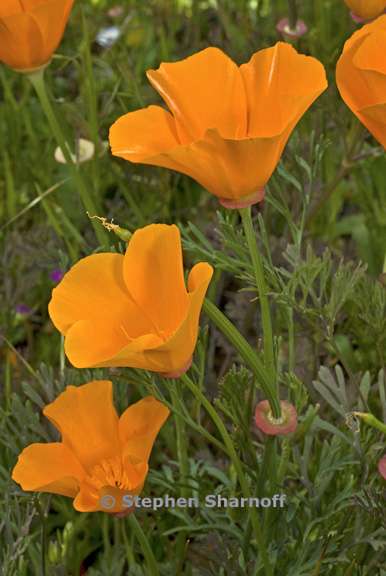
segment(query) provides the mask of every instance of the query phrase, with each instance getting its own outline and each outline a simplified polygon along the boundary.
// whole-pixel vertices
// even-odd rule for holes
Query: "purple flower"
[[[32,313],[32,309],[27,305],[25,304],[18,304],[15,309],[17,314],[24,315],[26,316]]]
[[[60,269],[55,269],[50,272],[50,279],[55,283],[59,283],[62,279],[64,275],[63,271]]]

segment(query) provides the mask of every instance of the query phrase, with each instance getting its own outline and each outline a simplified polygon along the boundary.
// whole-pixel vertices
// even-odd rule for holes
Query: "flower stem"
[[[130,514],[129,518],[128,518],[130,526],[135,534],[136,537],[141,546],[145,561],[147,565],[148,571],[149,576],[159,576],[159,572],[157,563],[147,538],[142,529],[135,515],[136,514]]]
[[[36,92],[53,134],[62,152],[68,166],[71,171],[84,206],[87,211],[92,214],[96,214],[97,210],[92,197],[71,155],[69,147],[59,122],[58,121],[47,93],[44,78],[44,69],[39,69],[28,74],[28,76]],[[107,234],[103,228],[99,226],[96,222],[92,222],[99,244],[104,245],[108,241]]]
[[[289,26],[291,30],[296,30],[297,26],[298,18],[296,2],[296,0],[288,0],[288,20]]]
[[[178,460],[179,460],[181,476],[181,496],[185,498],[188,496],[188,491],[187,480],[189,473],[189,465],[186,442],[186,430],[184,421],[178,413],[179,409],[179,399],[177,390],[175,389],[176,383],[172,382],[170,386],[170,392],[172,399],[172,404],[177,413],[174,415],[176,427],[176,437]]]
[[[181,483],[180,494],[182,498],[188,498],[189,494],[189,488],[187,484],[189,472],[189,465],[186,441],[187,437],[185,423],[179,413],[179,397],[178,392],[176,389],[177,382],[172,382],[169,387],[172,400],[173,408],[177,411],[174,415],[176,427],[176,434],[177,452],[180,471],[180,481]],[[177,536],[175,548],[176,560],[176,575],[181,574],[181,570],[183,565],[186,547],[186,534],[182,531]]]
[[[244,474],[243,468],[231,438],[222,420],[215,409],[197,385],[185,374],[181,376],[181,380],[191,391],[197,398],[210,416],[213,422],[216,426],[220,434],[227,449],[228,454],[236,472],[244,498],[251,498],[252,496],[247,480]],[[257,544],[265,570],[265,576],[273,576],[273,570],[270,562],[263,532],[259,520],[256,509],[252,506],[249,510],[252,524]]]
[[[223,334],[232,344],[246,363],[257,377],[259,383],[270,404],[271,410],[275,417],[280,417],[281,413],[279,399],[276,390],[272,388],[270,380],[267,376],[266,370],[256,353],[247,341],[227,317],[209,300],[205,299],[203,306],[203,310],[211,320]]]
[[[256,240],[256,235],[253,225],[250,207],[240,209],[241,216],[253,266],[259,297],[264,339],[264,351],[265,369],[267,370],[272,388],[275,392],[276,398],[278,398],[278,384],[275,363],[273,335],[271,316],[263,265],[262,259],[259,252]],[[280,403],[278,413],[272,412],[276,419],[281,416]]]

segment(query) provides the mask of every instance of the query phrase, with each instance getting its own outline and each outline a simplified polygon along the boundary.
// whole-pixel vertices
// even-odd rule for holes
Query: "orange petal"
[[[19,1],[11,0],[2,0],[0,10],[0,59],[13,68],[18,69],[32,69],[46,64],[51,58],[61,39],[73,4],[73,0],[23,0],[22,5]]]
[[[177,372],[185,367],[193,355],[197,339],[199,322],[199,318],[204,298],[213,273],[213,269],[208,263],[199,263],[194,266],[189,275],[188,281],[189,297],[189,304],[187,314],[184,320],[172,337],[156,349],[150,350],[146,353],[149,362],[157,364],[159,372]]]
[[[0,13],[0,61],[4,62],[9,66],[15,69],[25,69],[37,67],[46,63],[44,51],[44,40],[42,36],[38,25],[32,17],[26,13],[19,13],[2,18]]]
[[[210,47],[178,62],[170,63],[162,63],[158,70],[151,70],[147,72],[148,79],[154,87],[160,94],[172,112],[176,121],[177,130],[181,143],[185,143],[202,138],[207,129],[214,128],[225,138],[235,138],[244,136],[246,132],[246,104],[244,88],[238,67],[227,55],[217,48]]]
[[[29,9],[32,16],[39,27],[42,36],[44,40],[44,63],[48,61],[57,48],[62,38],[73,4],[74,0],[48,0],[44,2],[34,2],[29,0],[30,8],[28,8],[28,1],[25,9]],[[23,0],[25,4],[27,0]]]
[[[85,474],[84,469],[69,448],[62,443],[54,443],[44,444],[36,443],[25,448],[19,456],[18,461],[13,470],[12,475],[13,480],[21,485],[22,489],[28,491],[39,491],[59,494],[74,498],[78,491],[80,483]]]
[[[382,56],[383,50],[386,45],[386,24],[385,27],[378,29],[374,28],[372,32],[363,37],[363,42],[358,47],[353,55],[352,62],[354,66],[362,70],[367,70],[377,72],[384,75],[386,74],[386,64],[385,60]],[[377,79],[381,81],[382,77]]]
[[[146,462],[131,462],[127,459],[125,469],[126,477],[129,481],[130,487],[120,488],[116,486],[103,485],[97,490],[86,481],[81,484],[80,489],[73,503],[75,509],[81,512],[89,512],[100,511],[112,513],[127,511],[128,507],[123,498],[138,495],[141,491],[148,472],[148,466]]]
[[[366,127],[369,131],[378,141],[386,150],[386,103],[383,104],[376,105],[363,108],[355,113],[357,116]]]
[[[220,198],[236,199],[251,195],[263,188],[274,170],[279,160],[283,149],[292,129],[291,125],[284,134],[269,138],[250,138],[239,140],[225,140],[214,130],[209,130],[204,139],[186,146],[180,146],[167,153],[141,160],[142,163],[161,166],[181,172],[193,178],[209,191]]]
[[[362,95],[364,99],[360,107],[364,106],[375,105],[386,102],[386,66],[385,61],[382,55],[386,50],[386,26],[384,30],[375,30],[366,36],[358,47],[353,55],[352,60],[353,67],[358,69],[366,86],[366,90]]]
[[[352,43],[349,50],[343,52],[337,63],[336,70],[336,80],[339,91],[344,101],[353,111],[360,107],[364,107],[371,104],[371,96],[365,78],[359,69],[353,66],[352,58],[358,48],[366,38],[362,33],[357,39],[354,45]]]
[[[344,0],[347,6],[352,10],[355,15],[360,17],[364,19],[373,18],[378,16],[385,10],[386,6],[386,0]]]
[[[78,368],[97,367],[122,367],[129,366],[135,368],[147,368],[147,361],[141,357],[146,349],[159,346],[163,341],[160,337],[155,334],[148,334],[137,338],[133,340],[128,344],[129,339],[125,338],[108,326],[103,326],[103,323],[98,323],[93,319],[80,321],[73,325],[66,335],[65,342],[65,352],[72,365]]]
[[[119,254],[102,253],[104,254],[95,254],[82,259],[73,266],[64,276],[60,283],[52,290],[52,297],[48,308],[51,319],[57,329],[63,334],[77,321],[91,317],[101,317],[122,316],[127,303],[128,297],[122,274],[123,256]]]
[[[386,75],[384,71],[384,64],[379,56],[378,51],[382,52],[382,47],[386,50],[386,15],[364,26],[346,42],[343,52],[338,61],[336,69],[336,79],[338,88],[342,98],[351,110],[386,149],[386,127],[384,121],[384,106],[386,102]]]
[[[133,456],[141,461],[147,462],[149,458],[156,436],[169,415],[169,409],[153,397],[148,396],[128,407],[121,416],[119,422],[119,430],[121,447],[124,455]]]
[[[93,381],[78,387],[70,386],[53,402],[44,408],[43,413],[56,427],[61,433],[63,442],[76,456],[83,467],[87,470],[103,459],[116,457],[120,453],[118,427],[118,417],[113,403],[112,392],[112,383],[108,381]]]
[[[255,53],[247,64],[241,66],[240,71],[245,83],[248,105],[248,136],[253,137],[272,137],[283,133],[289,125],[294,126],[311,104],[327,87],[326,75],[323,65],[314,58],[298,54],[292,45],[280,42],[274,46]]]
[[[72,363],[78,367],[93,366],[113,356],[133,339],[152,332],[152,324],[139,310],[130,297],[123,279],[123,269],[124,257],[119,254],[93,254],[81,260],[71,268],[52,292],[52,298],[49,304],[49,314],[56,328],[66,336],[65,345],[66,353]]]
[[[126,285],[128,291],[142,313],[152,325],[152,332],[161,338],[165,338],[178,327],[185,316],[188,304],[188,297],[184,280],[183,262],[180,233],[176,225],[152,224],[136,231],[131,238],[124,259],[123,272]]]
[[[155,155],[174,148],[179,145],[175,128],[175,122],[170,113],[158,106],[149,106],[149,107],[121,116],[110,128],[109,138],[112,154],[133,162],[137,162],[150,155]]]
[[[0,4],[0,18],[6,17],[9,16],[16,15],[23,12],[23,10],[19,0],[2,0]]]
[[[205,263],[200,263],[194,267],[189,277],[195,278],[197,273],[196,283],[189,283],[189,289],[187,311],[184,318],[174,334],[163,340],[154,335],[145,336],[134,341],[120,351],[116,356],[100,366],[128,366],[163,373],[178,372],[184,368],[191,359],[196,343],[200,310],[213,270],[211,266]]]

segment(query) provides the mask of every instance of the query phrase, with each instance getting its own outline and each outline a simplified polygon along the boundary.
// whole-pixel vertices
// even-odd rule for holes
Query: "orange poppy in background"
[[[367,19],[374,18],[382,14],[382,13],[386,8],[386,0],[344,0],[346,4],[352,11],[354,15],[359,17],[363,19]]]
[[[310,105],[327,87],[325,72],[321,63],[314,58],[298,54],[291,45],[279,41],[275,46],[255,53],[249,62],[239,67],[219,49],[210,47],[181,61],[173,63],[162,63],[158,70],[147,71],[148,80],[160,94],[169,108],[170,112],[159,106],[152,106],[121,116],[110,129],[110,143],[113,154],[132,162],[161,166],[187,174],[220,199],[222,204],[229,207],[242,207],[261,201],[264,196],[264,187],[275,168],[293,128]]]
[[[12,68],[21,71],[28,71],[39,68],[47,64],[61,41],[74,0],[0,0],[0,60]]]
[[[386,50],[386,16],[381,16],[354,33],[344,46],[343,52],[338,61],[336,69],[336,79],[339,91],[345,103],[380,143],[386,149],[386,62],[385,58]]]
[[[199,318],[204,297],[213,272],[212,267],[206,263],[198,263],[192,269],[188,278],[188,291],[185,285],[180,233],[176,225],[153,224],[138,230],[131,237],[125,255],[114,253],[94,254],[83,259],[73,266],[53,290],[49,308],[49,314],[55,326],[65,337],[65,353],[72,364],[78,368],[93,367],[134,367],[162,373],[166,376],[177,377],[189,368],[197,339]]]
[[[31,444],[22,451],[12,473],[12,478],[26,491],[45,492],[63,495],[74,499],[73,505],[76,510],[83,512],[104,511],[118,513],[130,510],[123,499],[141,493],[148,471],[148,462],[155,438],[169,415],[168,408],[151,396],[146,397],[128,407],[119,418],[113,403],[112,383],[108,381],[93,381],[78,387],[68,386],[58,398],[43,409],[44,414],[61,433],[61,442]]]

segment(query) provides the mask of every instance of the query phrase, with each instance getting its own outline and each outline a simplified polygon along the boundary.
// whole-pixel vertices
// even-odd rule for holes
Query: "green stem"
[[[71,172],[75,181],[82,201],[85,208],[90,214],[95,215],[97,212],[94,202],[76,164],[71,155],[70,150],[61,127],[58,121],[47,93],[44,78],[44,69],[40,69],[28,74],[28,76],[37,94],[53,134]],[[98,240],[101,245],[108,243],[108,239],[107,232],[94,221],[92,223]]]
[[[217,327],[235,348],[246,363],[254,373],[263,391],[269,402],[273,414],[275,418],[280,417],[280,403],[276,391],[272,388],[270,380],[267,376],[266,370],[256,353],[247,341],[227,317],[209,300],[205,299],[203,306],[204,311],[210,319]]]
[[[288,369],[290,373],[294,373],[295,363],[295,333],[294,326],[293,309],[290,307],[287,308],[288,318]]]
[[[353,412],[354,415],[358,417],[362,420],[368,425],[380,431],[385,435],[386,435],[386,423],[384,423],[379,420],[372,414],[371,413]]]
[[[288,0],[288,20],[289,26],[291,30],[296,30],[297,26],[298,18],[296,2],[296,0]]]
[[[173,382],[170,387],[170,392],[172,399],[172,403],[173,407],[176,411],[175,417],[176,431],[176,437],[178,460],[179,460],[181,476],[180,477],[182,486],[181,487],[181,496],[187,499],[189,491],[187,484],[187,479],[189,475],[189,465],[186,442],[186,433],[185,422],[178,413],[179,411],[179,400],[178,393],[175,387],[177,383]]]
[[[124,522],[122,522],[121,525],[122,536],[123,538],[126,555],[128,567],[128,569],[134,564],[135,560],[131,544],[129,541],[126,530],[126,526]]]
[[[44,507],[41,501],[38,496],[36,501],[38,510],[40,516],[41,524],[41,576],[46,576],[47,572],[47,527],[46,525],[47,511]]]
[[[272,388],[275,392],[276,398],[278,398],[278,381],[276,372],[272,323],[269,303],[262,259],[259,252],[256,240],[256,236],[252,220],[251,207],[240,209],[240,211],[246,238],[253,266],[257,288],[259,295],[260,306],[264,341],[264,353],[265,367],[268,372]],[[275,419],[281,416],[280,407],[279,412],[274,414]]]
[[[179,413],[179,396],[176,388],[177,382],[172,382],[170,386],[170,392],[172,399],[173,408],[177,411],[174,415],[176,427],[176,434],[177,452],[180,470],[180,481],[181,483],[180,494],[182,498],[188,498],[189,494],[189,488],[187,484],[189,473],[189,465],[186,441],[187,437],[185,423]],[[177,536],[175,549],[176,559],[176,576],[177,576],[181,573],[184,561],[186,546],[186,535],[184,532],[180,532]]]
[[[159,576],[159,572],[157,563],[150,546],[149,542],[140,525],[134,513],[129,515],[129,523],[137,539],[141,546],[142,550],[148,570],[147,574],[150,576]]]
[[[9,351],[7,349],[5,352],[6,357],[5,362],[5,373],[4,375],[5,385],[4,389],[5,407],[7,411],[11,408],[12,400],[12,367],[10,359]]]
[[[237,452],[230,436],[222,420],[215,409],[197,385],[184,373],[180,379],[200,401],[216,426],[223,440],[232,463],[236,472],[244,498],[251,498],[252,496],[248,483],[245,476],[241,462],[238,457]],[[259,520],[256,509],[252,506],[249,510],[256,540],[257,546],[259,550],[264,567],[266,576],[273,576],[273,570],[270,562],[263,532]]]

